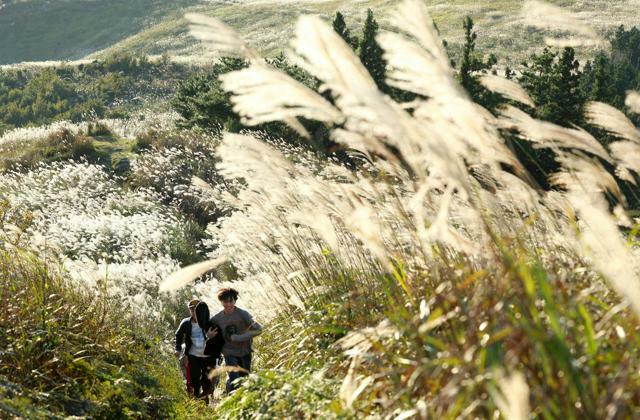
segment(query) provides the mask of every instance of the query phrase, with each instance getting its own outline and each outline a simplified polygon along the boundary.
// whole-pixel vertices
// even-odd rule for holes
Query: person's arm
[[[252,316],[246,311],[242,313],[245,319],[245,320],[249,326],[245,332],[240,334],[233,335],[231,338],[232,341],[237,342],[241,342],[250,340],[252,338],[261,334],[263,330],[262,326],[258,323],[254,321]]]
[[[182,345],[184,341],[184,330],[183,326],[184,322],[183,320],[176,331],[175,336],[175,348],[176,356],[178,356],[182,351]]]
[[[252,338],[261,334],[263,330],[261,325],[256,322],[254,322],[247,331],[241,334],[237,334],[232,336],[232,341],[236,342],[240,342],[247,341]]]

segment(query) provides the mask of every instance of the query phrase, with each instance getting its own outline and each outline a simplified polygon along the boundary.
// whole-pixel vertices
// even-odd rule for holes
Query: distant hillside
[[[114,52],[126,51],[131,53],[153,55],[167,53],[187,59],[201,57],[202,49],[187,33],[187,26],[182,16],[186,11],[196,11],[221,18],[239,31],[266,55],[273,55],[283,50],[292,32],[296,17],[302,13],[321,14],[329,19],[337,10],[343,11],[349,24],[358,31],[365,15],[366,8],[373,8],[384,27],[385,16],[400,0],[238,0],[234,1],[192,0],[28,0],[6,4],[0,11],[0,64],[26,60],[65,59],[76,59],[84,56],[97,57]],[[464,16],[469,14],[476,21],[480,47],[495,53],[501,58],[516,61],[541,45],[541,34],[523,25],[520,16],[521,0],[425,0],[444,38],[455,44],[462,36],[461,22]],[[597,29],[605,31],[621,24],[631,26],[640,24],[640,10],[628,0],[556,0],[551,2],[575,10]]]
[[[76,59],[109,46],[167,18],[176,13],[184,7],[198,3],[198,0],[16,0],[4,1],[0,0],[0,64],[4,64],[25,61],[36,61],[60,59]]]
[[[302,1],[280,0],[250,0],[234,4],[195,7],[191,9],[222,19],[240,32],[255,46],[267,55],[274,55],[284,50],[293,30],[296,17],[302,14],[319,14],[329,19],[339,10],[345,14],[348,24],[359,33],[368,8],[372,8],[384,28],[385,17],[401,0],[314,0]],[[528,55],[533,49],[541,46],[543,37],[539,32],[523,25],[520,14],[523,0],[425,0],[443,37],[453,45],[463,38],[462,21],[467,14],[475,20],[479,38],[478,44],[480,48],[497,54],[501,59],[514,62]],[[188,34],[185,19],[168,19],[118,43],[96,55],[119,51],[153,54],[169,53],[173,55],[200,57],[202,50]],[[550,2],[575,11],[599,31],[606,32],[622,24],[629,26],[640,25],[640,10],[627,0],[557,0]]]

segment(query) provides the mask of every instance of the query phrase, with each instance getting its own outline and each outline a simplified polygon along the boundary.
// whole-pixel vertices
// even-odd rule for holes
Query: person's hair
[[[207,330],[208,325],[210,317],[210,312],[207,304],[201,301],[196,305],[195,310],[196,318],[199,325],[203,330]]]
[[[237,300],[239,295],[238,291],[232,288],[223,288],[218,291],[217,296],[218,300],[221,301],[225,301],[230,299]]]
[[[189,302],[188,306],[191,310],[191,308],[195,308],[198,303],[201,301],[197,299],[194,299]]]

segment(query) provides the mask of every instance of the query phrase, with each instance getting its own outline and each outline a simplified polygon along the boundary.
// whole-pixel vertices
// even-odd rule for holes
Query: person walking
[[[262,333],[262,326],[255,321],[250,313],[236,306],[236,302],[239,295],[238,291],[232,288],[222,288],[217,294],[218,299],[222,304],[224,309],[211,318],[211,322],[217,325],[222,332],[224,340],[224,344],[222,348],[222,353],[227,367],[237,367],[238,369],[229,372],[226,388],[227,393],[234,391],[238,386],[237,380],[242,377],[247,376],[251,368],[252,350],[252,341],[254,337]]]
[[[185,379],[187,391],[190,395],[194,395],[194,391],[192,382],[188,356],[192,344],[191,337],[192,327],[194,323],[197,324],[195,313],[195,307],[200,302],[197,298],[188,302],[188,308],[190,313],[190,317],[182,319],[175,333],[175,355],[180,363],[180,368]]]
[[[213,391],[214,385],[207,375],[215,367],[220,355],[223,344],[223,337],[218,327],[210,323],[210,313],[207,304],[198,300],[193,300],[188,304],[191,316],[182,320],[176,332],[175,346],[176,350],[176,356],[185,360],[186,370],[187,390],[193,396],[207,400]],[[182,350],[183,341],[185,345],[184,354]],[[211,335],[209,339],[206,334]]]

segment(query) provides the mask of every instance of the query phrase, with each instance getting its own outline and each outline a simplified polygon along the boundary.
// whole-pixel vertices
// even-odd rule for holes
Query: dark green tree
[[[473,29],[474,25],[473,21],[468,15],[463,22],[463,26],[465,33],[465,38],[458,76],[460,82],[473,100],[488,109],[493,109],[500,101],[499,96],[483,87],[478,80],[478,74],[485,73],[493,68],[497,63],[497,59],[495,55],[491,54],[486,60],[479,56],[476,51],[476,46],[477,34]]]
[[[344,17],[342,13],[338,11],[333,21],[332,25],[335,32],[339,34],[344,41],[355,51],[358,49],[358,45],[359,41],[356,36],[352,36],[346,24]]]
[[[587,61],[583,67],[580,82],[580,89],[584,97],[588,100],[599,101],[609,103],[615,106],[620,106],[624,104],[619,101],[623,98],[616,98],[614,77],[615,69],[608,55],[603,52],[598,52],[593,60]]]
[[[541,54],[533,54],[528,61],[522,63],[522,73],[519,79],[520,84],[525,88],[537,106],[533,111],[533,115],[537,118],[553,122],[560,125],[569,126],[583,123],[582,111],[586,99],[581,88],[581,73],[573,48],[565,48],[561,53],[545,48]],[[544,189],[551,188],[547,180],[549,175],[557,171],[559,167],[554,152],[549,149],[535,149],[530,142],[507,136],[510,145],[522,163]]]
[[[612,60],[615,62],[628,62],[631,66],[637,70],[640,70],[640,30],[636,27],[627,30],[621,25],[616,31],[611,42]]]
[[[207,74],[194,76],[181,84],[171,103],[174,109],[182,118],[178,123],[178,127],[185,128],[199,127],[216,134],[223,130],[235,132],[241,128],[240,117],[233,111],[230,96],[222,87],[220,76],[229,72],[244,68],[248,65],[244,60],[233,58],[223,58],[220,62],[215,64]]]
[[[359,57],[364,66],[368,70],[379,89],[388,94],[389,90],[385,80],[386,63],[383,57],[383,51],[376,39],[378,33],[379,27],[372,10],[368,8],[367,15],[363,29],[363,36],[360,45]]]
[[[531,56],[530,61],[523,63],[522,75],[519,80],[520,84],[526,89],[537,106],[533,113],[537,118],[553,122],[565,126],[583,123],[582,113],[586,98],[580,84],[581,72],[573,48],[567,47],[561,53],[545,48],[541,54]]]

